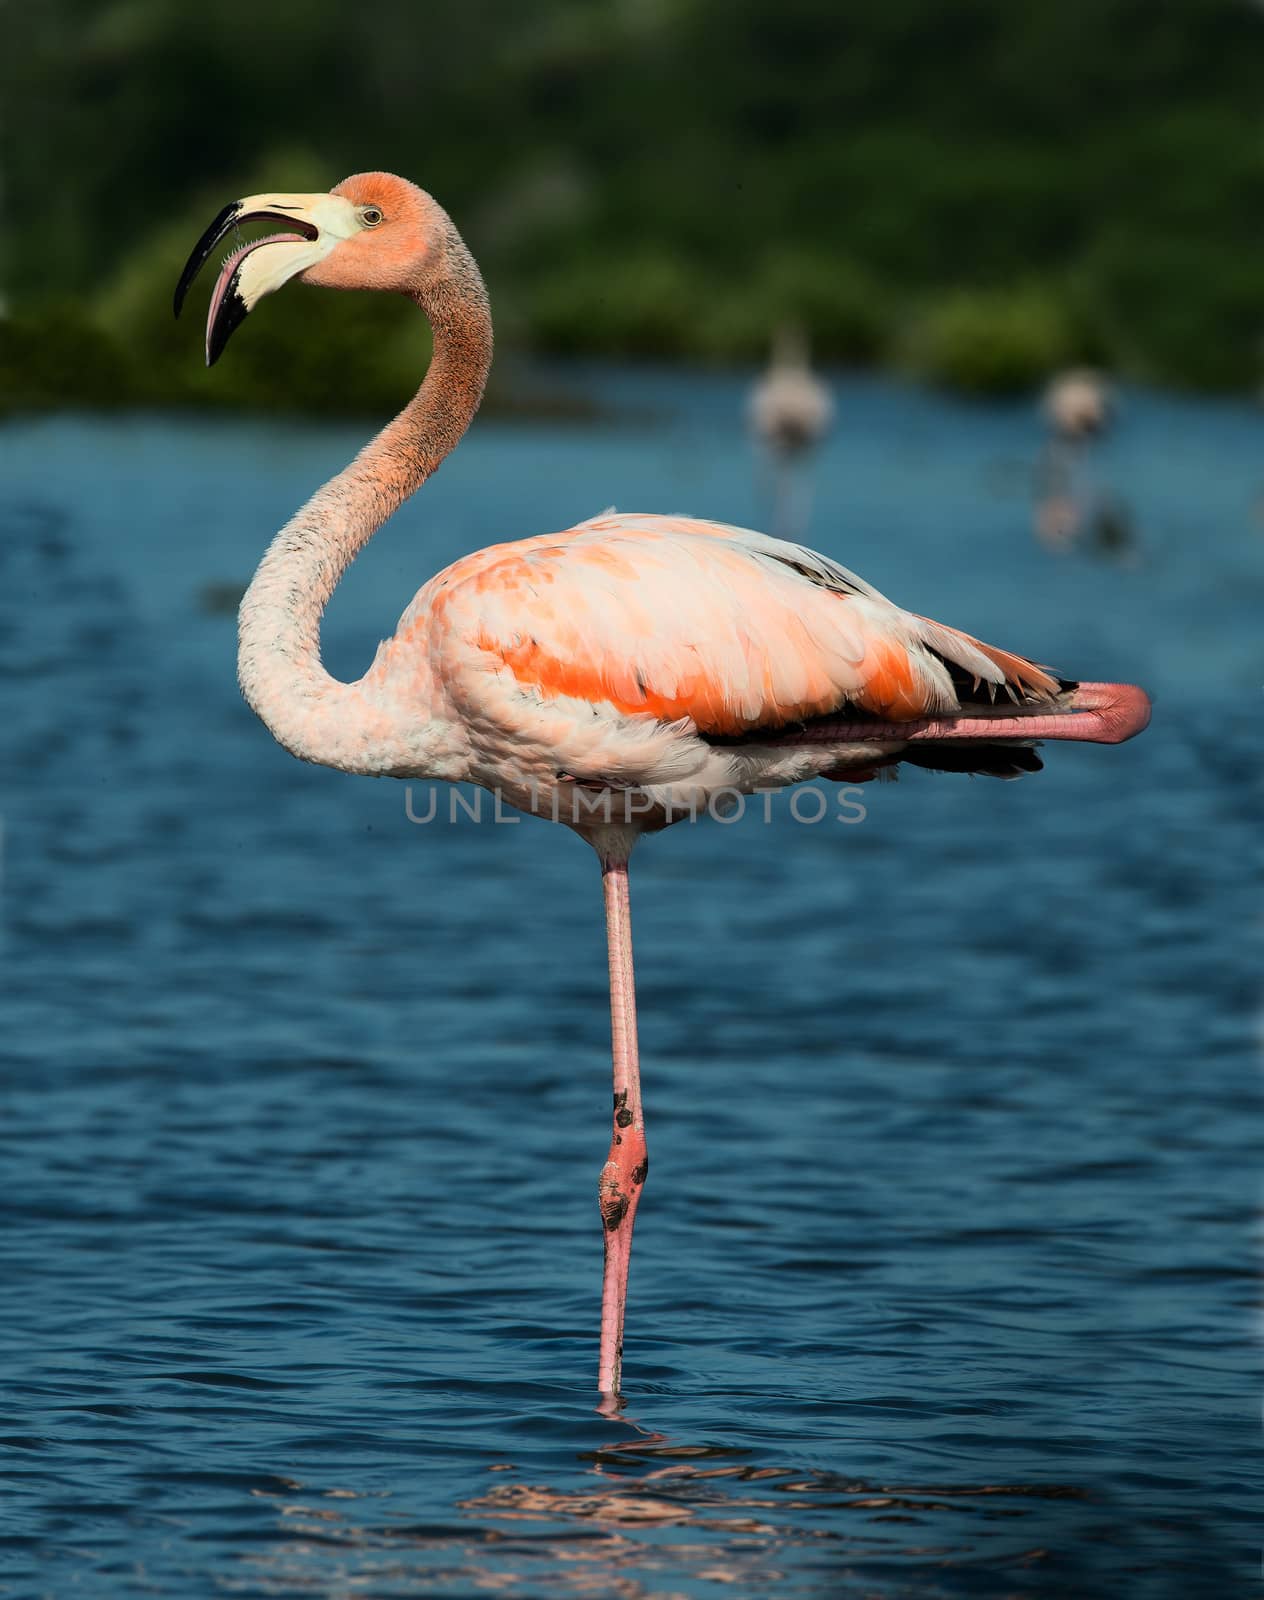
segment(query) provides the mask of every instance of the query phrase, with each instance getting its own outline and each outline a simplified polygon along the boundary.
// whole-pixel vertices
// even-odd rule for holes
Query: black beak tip
[[[208,368],[214,365],[219,358],[233,333],[245,318],[248,312],[248,308],[238,292],[238,276],[235,272],[227,286],[214,318],[207,331],[206,362]]]
[[[309,240],[318,239],[319,231],[315,225],[300,217],[295,218],[266,209],[243,215],[243,203],[236,201],[223,208],[199,240],[187,261],[173,295],[173,312],[179,318],[189,289],[203,264],[228,231],[240,222],[271,220],[282,222],[286,228]],[[228,284],[207,332],[206,363],[209,368],[215,364],[232,334],[244,319],[248,309],[238,293],[238,277],[236,272]]]
[[[227,231],[234,224],[241,209],[241,201],[235,201],[224,207],[205,231],[190,255],[175,289],[173,297],[174,316],[179,317],[188,291],[203,264]]]

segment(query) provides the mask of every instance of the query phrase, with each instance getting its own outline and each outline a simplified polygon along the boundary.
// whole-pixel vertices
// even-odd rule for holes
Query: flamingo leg
[[[603,1394],[618,1396],[621,1371],[624,1318],[632,1236],[636,1210],[648,1168],[640,1090],[627,857],[602,856],[602,868],[609,964],[613,1066],[613,1123],[610,1150],[599,1180],[599,1200],[604,1236],[604,1266],[598,1388]]]

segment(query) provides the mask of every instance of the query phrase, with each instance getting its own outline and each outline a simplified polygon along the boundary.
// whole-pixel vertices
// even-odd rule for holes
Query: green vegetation
[[[181,325],[170,320],[169,293],[187,249],[226,198],[266,188],[324,188],[357,167],[386,166],[421,181],[453,212],[489,277],[501,340],[519,348],[727,361],[760,355],[778,321],[801,320],[822,359],[900,366],[928,380],[985,393],[1029,387],[1062,362],[1092,360],[1159,382],[1224,389],[1257,383],[1264,330],[1264,8],[1248,0],[1027,0],[887,0],[867,7],[815,0],[365,0],[225,0],[192,9],[178,0],[46,0],[9,10],[0,87],[8,131],[0,269],[9,315],[0,322],[0,405],[178,403],[382,411],[399,401],[425,357],[425,329],[407,307],[362,297],[283,293],[255,314],[209,383],[199,368],[198,295]]]
[[[904,363],[911,371],[934,382],[982,395],[1021,391],[1041,375],[1049,373],[1084,355],[1084,339],[1078,336],[1064,298],[1054,290],[1025,285],[1011,290],[956,291],[935,300],[909,329],[904,346]]]

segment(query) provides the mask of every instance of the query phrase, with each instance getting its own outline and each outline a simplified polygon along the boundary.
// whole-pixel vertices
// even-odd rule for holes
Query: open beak
[[[189,289],[205,261],[229,233],[247,223],[276,222],[283,230],[239,246],[226,258],[211,296],[206,332],[206,362],[209,367],[218,359],[234,330],[262,298],[324,258],[339,242],[354,235],[359,225],[355,208],[344,197],[327,194],[268,194],[252,196],[227,205],[205,231],[189,257],[174,293],[173,308],[178,318]]]

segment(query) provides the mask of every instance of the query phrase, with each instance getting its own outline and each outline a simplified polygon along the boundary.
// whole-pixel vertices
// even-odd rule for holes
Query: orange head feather
[[[301,275],[304,282],[325,287],[410,293],[422,287],[439,265],[442,254],[441,241],[450,224],[441,207],[426,192],[404,179],[382,171],[352,175],[334,187],[331,193],[351,201],[367,219],[376,214],[382,219],[341,242],[324,258]]]

